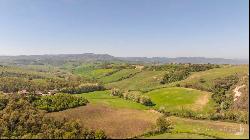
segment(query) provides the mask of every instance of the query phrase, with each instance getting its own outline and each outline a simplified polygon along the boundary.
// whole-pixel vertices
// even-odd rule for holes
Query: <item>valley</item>
[[[159,65],[149,64],[131,64],[125,61],[120,62],[112,61],[80,62],[78,59],[71,62],[65,62],[61,65],[56,64],[48,65],[30,65],[22,64],[21,66],[10,64],[1,65],[0,70],[0,108],[3,112],[9,106],[13,97],[19,100],[27,100],[30,104],[40,112],[45,113],[45,117],[53,119],[57,121],[76,121],[77,125],[85,130],[86,128],[96,132],[95,137],[110,138],[147,138],[156,139],[179,138],[188,139],[203,138],[207,139],[228,138],[247,138],[249,135],[248,112],[245,105],[248,104],[248,71],[249,73],[248,65],[229,65],[207,64],[163,64]],[[158,123],[159,118],[163,118],[171,122],[171,128],[163,131],[158,131]],[[81,132],[78,134],[61,134],[60,138],[82,136]],[[31,132],[31,138],[35,138],[38,134]],[[9,137],[0,131],[1,137]],[[0,117],[0,123],[5,123],[3,118]],[[27,135],[21,135],[17,138],[22,138]],[[233,99],[237,95],[237,101]],[[241,104],[237,103],[241,100]]]

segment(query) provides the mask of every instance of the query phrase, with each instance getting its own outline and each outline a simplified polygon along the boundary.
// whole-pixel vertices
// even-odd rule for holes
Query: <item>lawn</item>
[[[160,83],[163,77],[166,72],[164,71],[143,71],[130,78],[126,79],[120,81],[107,84],[105,85],[109,88],[118,88],[126,90],[137,90],[145,92],[153,89],[159,87],[157,86],[161,86]]]
[[[180,109],[184,108],[189,109],[196,111],[200,111],[204,109],[205,109],[208,111],[212,108],[208,107],[208,105],[212,105],[212,103],[209,103],[211,94],[210,93],[192,89],[176,87],[172,87],[174,88],[164,88],[151,91],[147,93],[146,93],[156,105],[155,107],[157,108],[164,107],[168,109],[169,111],[174,110]]]
[[[124,108],[135,109],[144,110],[149,108],[141,104],[127,100],[120,98],[112,96],[110,96],[110,91],[106,90],[108,91],[97,91],[88,93],[76,94],[75,95],[75,96],[79,96],[87,98],[90,102],[90,103],[95,104],[101,104],[112,107],[117,108]]]

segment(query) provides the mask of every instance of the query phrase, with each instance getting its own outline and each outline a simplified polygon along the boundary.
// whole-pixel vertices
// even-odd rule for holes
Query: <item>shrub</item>
[[[101,130],[97,130],[95,133],[95,139],[107,139],[108,138],[105,133],[105,132]]]
[[[128,99],[138,103],[140,103],[140,100],[141,94],[136,92],[129,92],[128,97]]]
[[[121,98],[122,96],[123,98],[123,95],[121,91],[119,89],[113,88],[111,91],[111,96],[117,96]]]
[[[202,78],[200,79],[199,80],[200,83],[205,83],[206,81],[206,80]]]
[[[148,96],[141,96],[140,99],[140,103],[146,106],[150,106],[153,105],[153,104],[151,100]]]
[[[164,116],[160,117],[156,120],[156,123],[157,131],[163,133],[164,132],[168,132],[172,129],[173,129],[172,123],[169,119]]]

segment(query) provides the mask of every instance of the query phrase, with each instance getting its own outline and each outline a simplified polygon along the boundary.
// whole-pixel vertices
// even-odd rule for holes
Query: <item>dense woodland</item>
[[[55,139],[94,139],[102,139],[107,138],[103,131],[95,131],[81,127],[78,122],[65,120],[61,121],[50,118],[45,117],[45,114],[37,109],[29,103],[27,97],[24,97],[16,95],[11,95],[10,97],[6,97],[8,101],[7,102],[0,112],[0,138],[17,138],[28,139],[32,138]]]
[[[86,105],[88,102],[88,100],[84,98],[80,97],[73,96],[68,94],[61,94],[59,93],[52,96],[36,96],[34,95],[28,96],[29,102],[31,102],[35,107],[39,109],[48,111],[49,112],[59,111],[63,110],[80,106]]]

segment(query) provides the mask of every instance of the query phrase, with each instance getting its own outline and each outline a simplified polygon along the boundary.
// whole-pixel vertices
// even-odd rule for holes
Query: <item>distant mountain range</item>
[[[159,64],[166,63],[185,63],[202,64],[210,63],[213,64],[249,64],[249,60],[247,59],[230,59],[218,58],[214,58],[196,57],[178,57],[174,58],[160,57],[154,57],[150,58],[146,57],[119,57],[119,59],[134,62],[132,61],[138,62],[155,63],[161,63]]]
[[[105,54],[83,53],[85,54],[66,54],[44,55],[30,55],[8,56],[0,56],[0,64],[5,65],[11,64],[14,65],[42,65],[47,64],[56,65],[60,65],[64,64],[68,62],[76,62],[81,63],[85,62],[104,61],[118,61],[130,63],[152,63],[156,64],[175,63],[189,63],[200,64],[204,63],[221,64],[249,64],[249,59],[232,59],[216,58],[194,57],[178,57],[174,58],[160,57],[154,57],[150,58],[146,57],[116,57],[106,54]]]

